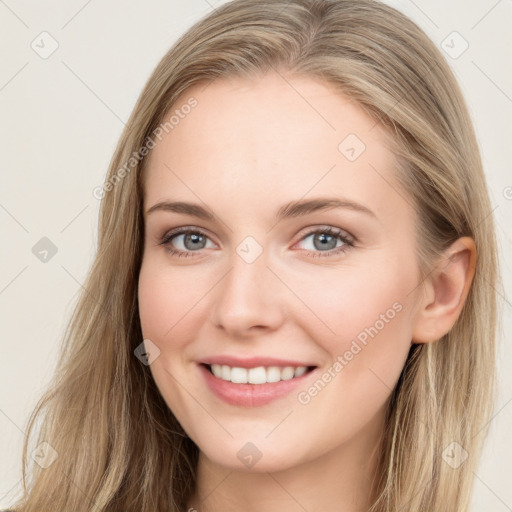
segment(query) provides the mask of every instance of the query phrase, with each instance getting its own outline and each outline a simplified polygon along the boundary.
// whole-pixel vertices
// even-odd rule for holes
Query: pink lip
[[[201,363],[210,365],[214,364],[225,365],[232,367],[253,368],[263,366],[267,367],[270,366],[283,367],[290,366],[294,367],[305,366],[316,366],[310,362],[303,362],[291,360],[286,360],[267,357],[254,357],[242,359],[234,356],[221,356],[214,356],[198,361]]]
[[[229,382],[214,376],[204,364],[199,364],[198,366],[209,388],[218,398],[231,405],[246,407],[253,407],[262,406],[274,400],[289,394],[315,371],[310,371],[299,377],[273,383],[257,384],[242,384]],[[271,363],[261,363],[262,359],[257,358],[259,364],[253,364],[253,360],[244,360],[245,365],[240,364],[240,360],[231,366],[235,366],[249,368],[260,366],[307,366],[302,364],[281,364],[284,362],[279,360],[279,364],[275,364],[275,360]],[[227,361],[223,357],[221,361]],[[220,363],[210,363],[213,364],[222,364]]]

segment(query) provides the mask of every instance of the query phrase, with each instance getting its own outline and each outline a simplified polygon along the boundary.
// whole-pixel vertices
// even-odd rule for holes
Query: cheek
[[[300,293],[310,308],[321,320],[311,321],[312,315],[308,313],[301,322],[301,327],[318,346],[322,347],[329,361],[314,389],[300,389],[304,394],[297,397],[301,404],[316,402],[320,409],[330,402],[338,404],[341,416],[356,412],[367,419],[387,400],[399,377],[411,346],[413,324],[412,317],[414,294],[410,293],[416,282],[416,268],[412,265],[394,263],[381,268],[375,266],[362,269],[348,268],[336,273],[326,271],[325,276],[318,274],[303,281]]]
[[[178,412],[187,403],[186,396],[178,383],[188,381],[187,388],[193,392],[193,387],[197,384],[195,376],[190,374],[191,369],[189,349],[197,335],[197,330],[204,322],[205,314],[206,294],[214,285],[214,279],[208,279],[208,273],[195,272],[193,266],[171,269],[164,259],[150,255],[142,264],[139,277],[138,288],[139,313],[143,337],[152,341],[161,352],[150,366],[150,370],[161,393],[171,409]]]
[[[156,340],[159,345],[166,340],[173,340],[173,346],[179,345],[185,341],[182,336],[177,336],[177,334],[190,318],[204,293],[200,283],[191,274],[178,270],[171,272],[153,259],[151,258],[143,262],[140,273],[138,287],[139,311],[143,337]]]
[[[173,294],[166,292],[167,288],[159,277],[159,273],[157,272],[148,265],[143,265],[140,274],[138,288],[138,293],[139,311],[142,330],[144,338],[155,339],[160,339],[172,325],[172,321],[173,311],[175,311],[176,301]]]
[[[179,383],[187,383],[187,389],[195,395],[197,391],[193,389],[194,380],[187,374],[186,355],[186,347],[195,335],[190,323],[199,310],[198,303],[205,292],[197,286],[190,286],[191,277],[178,270],[171,271],[156,258],[148,257],[142,264],[139,277],[138,289],[139,314],[144,339],[149,339],[160,349],[160,355],[150,364],[150,370],[161,394],[170,409],[180,418],[186,418],[193,415],[189,410],[190,405],[187,394]]]
[[[311,273],[302,272],[300,278],[295,277],[296,286],[294,290],[308,307],[309,311],[304,317],[302,328],[310,333],[314,340],[324,340],[320,343],[331,354],[348,348],[352,340],[358,339],[362,342],[378,334],[381,340],[388,337],[389,341],[404,339],[409,343],[411,317],[409,313],[412,297],[410,293],[416,282],[415,267],[394,263],[381,268],[376,266],[342,267],[337,271],[331,268]]]

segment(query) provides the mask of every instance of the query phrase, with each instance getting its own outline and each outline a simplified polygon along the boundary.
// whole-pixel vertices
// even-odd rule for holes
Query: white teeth
[[[216,377],[221,378],[222,374],[222,366],[217,364],[212,364],[211,367],[213,373]]]
[[[267,368],[266,373],[267,382],[277,382],[281,380],[281,372],[279,368],[279,367],[272,366]]]
[[[281,379],[284,380],[289,380],[293,378],[294,376],[294,368],[292,367],[284,367],[281,372]]]
[[[231,382],[236,383],[247,383],[248,372],[246,368],[233,367],[232,369],[231,367]]]
[[[278,382],[282,380],[289,380],[295,377],[299,377],[305,374],[307,370],[307,366],[291,367],[279,367],[275,366],[265,367],[262,366],[249,369],[237,367],[231,367],[226,365],[212,364],[211,367],[212,372],[216,377],[226,381],[230,381],[234,383],[241,383],[260,384]]]
[[[222,372],[220,377],[224,380],[230,381],[231,379],[231,369],[230,367],[226,365],[222,365]]]
[[[303,366],[301,367],[296,368],[294,373],[294,377],[299,377],[303,375],[307,370],[307,368]]]
[[[264,367],[257,367],[248,370],[248,383],[255,384],[262,384],[266,382],[266,371]]]

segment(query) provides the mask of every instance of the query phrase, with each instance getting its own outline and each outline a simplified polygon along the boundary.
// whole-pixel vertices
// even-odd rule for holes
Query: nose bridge
[[[282,322],[284,315],[284,307],[282,291],[282,284],[269,268],[268,254],[258,242],[251,237],[246,237],[235,249],[231,255],[229,262],[230,270],[218,286],[218,291],[215,299],[214,316],[213,320],[216,325],[222,327],[227,331],[233,331],[240,335],[254,327],[275,329]]]

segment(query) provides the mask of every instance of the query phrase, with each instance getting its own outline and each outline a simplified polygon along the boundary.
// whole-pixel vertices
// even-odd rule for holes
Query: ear
[[[462,237],[457,240],[445,251],[434,269],[424,282],[424,292],[420,299],[419,307],[417,311],[413,330],[412,343],[426,343],[436,341],[450,331],[460,314],[466,299],[474,276],[476,264],[476,249],[473,239],[469,237]]]

